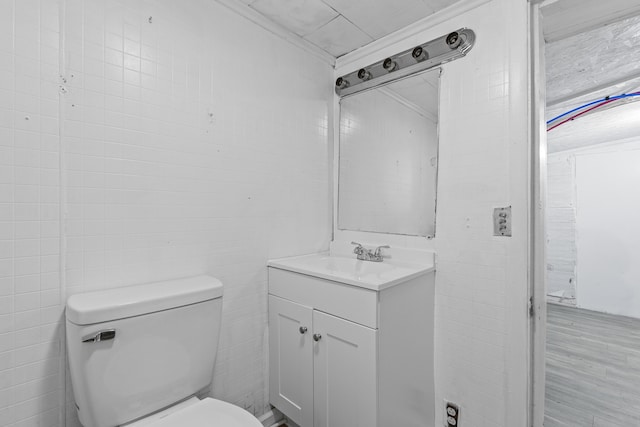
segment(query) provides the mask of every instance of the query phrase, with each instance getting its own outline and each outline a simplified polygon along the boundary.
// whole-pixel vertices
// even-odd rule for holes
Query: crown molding
[[[238,0],[213,0],[239,15],[258,25],[266,30],[317,58],[333,67],[335,66],[336,58],[330,54],[302,38],[296,34],[287,30]]]
[[[336,70],[340,70],[335,75],[345,74],[344,69],[363,59],[384,49],[401,42],[406,39],[419,34],[437,25],[447,21],[491,1],[492,0],[461,0],[456,3],[418,21],[379,39],[372,42],[358,49],[337,58],[335,64]]]

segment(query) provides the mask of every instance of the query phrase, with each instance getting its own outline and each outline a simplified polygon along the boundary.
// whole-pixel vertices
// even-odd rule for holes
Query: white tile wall
[[[525,427],[527,411],[527,233],[529,149],[528,141],[527,46],[527,3],[508,0],[492,0],[446,22],[426,26],[427,30],[407,30],[407,37],[400,42],[379,41],[380,50],[365,56],[357,51],[338,60],[336,74],[341,75],[459,28],[468,26],[477,33],[477,42],[467,57],[444,65],[441,80],[440,131],[436,238],[432,240],[422,238],[335,230],[335,239],[435,249],[437,258],[435,324],[436,330],[436,426],[443,425],[444,398],[462,405],[462,424],[475,427]],[[493,207],[513,206],[513,238],[493,237],[492,222]]]
[[[331,100],[332,74],[330,66],[213,2],[202,0],[184,2],[140,0],[59,0],[0,0],[0,426],[77,426],[70,386],[64,380],[63,301],[71,293],[204,273],[215,275],[225,283],[222,331],[211,395],[242,405],[258,415],[267,407],[266,340],[266,259],[327,249],[331,233],[328,112]],[[60,201],[62,197],[64,235],[60,238]]]
[[[575,174],[575,154],[555,153],[548,156],[547,171],[547,216],[546,220],[547,228],[547,293],[562,298],[574,299],[576,294],[576,211]]]
[[[0,4],[0,426],[59,426],[59,407],[63,395],[60,350],[60,229],[58,86],[59,29],[56,0],[2,0]]]

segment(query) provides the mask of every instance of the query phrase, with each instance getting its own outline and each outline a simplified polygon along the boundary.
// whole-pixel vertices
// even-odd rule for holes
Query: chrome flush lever
[[[98,332],[94,334],[88,335],[82,338],[83,343],[93,342],[97,342],[109,340],[114,340],[116,333],[116,329],[109,329],[103,330]]]

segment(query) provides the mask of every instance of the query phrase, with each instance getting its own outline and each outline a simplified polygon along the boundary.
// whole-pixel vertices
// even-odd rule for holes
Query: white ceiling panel
[[[615,22],[635,14],[640,14],[640,1],[636,0],[546,0],[541,10],[544,18],[542,22],[545,40],[549,42],[558,40]]]
[[[323,0],[356,26],[375,39],[380,38],[390,33],[406,26],[434,13],[434,8],[432,7],[423,0],[405,0],[369,2],[349,0]]]
[[[547,119],[555,118],[578,107],[610,96],[638,91],[640,83],[640,16],[633,16],[610,23],[610,17],[619,12],[624,5],[629,6],[627,13],[640,4],[637,0],[630,2],[615,0],[593,4],[593,0],[555,0],[543,9],[544,20],[552,19],[544,25],[548,40],[562,34],[569,34],[579,27],[581,32],[547,43],[545,50],[547,89]],[[590,112],[586,107],[578,111],[586,113],[547,132],[549,153],[571,150],[639,137],[640,133],[640,103],[636,97],[614,102]],[[552,122],[558,124],[572,116],[568,115]],[[565,29],[561,28],[560,21],[564,21]]]
[[[336,57],[340,56],[367,44],[374,40],[372,37],[365,33],[342,16],[341,15],[312,33],[304,37],[307,40]]]
[[[553,104],[592,92],[600,90],[624,81],[640,77],[640,15],[596,29],[547,44],[545,51],[546,59],[547,103]],[[612,96],[617,93],[607,93]]]
[[[248,5],[276,23],[301,36],[309,34],[325,25],[338,16],[338,13],[321,0],[257,0]]]
[[[458,0],[425,0],[425,1],[430,7],[436,11],[442,10],[443,9],[458,2]]]
[[[250,9],[288,31],[300,36],[336,57],[342,55],[403,28],[456,3],[472,0],[216,0],[227,3],[235,3],[245,10]]]

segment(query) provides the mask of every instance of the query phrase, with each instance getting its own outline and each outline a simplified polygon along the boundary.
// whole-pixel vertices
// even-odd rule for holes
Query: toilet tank
[[[73,295],[67,300],[66,315],[66,333],[70,372],[79,418],[84,427],[113,427],[129,422],[171,405],[207,387],[211,382],[219,335],[223,286],[219,280],[208,275]]]

